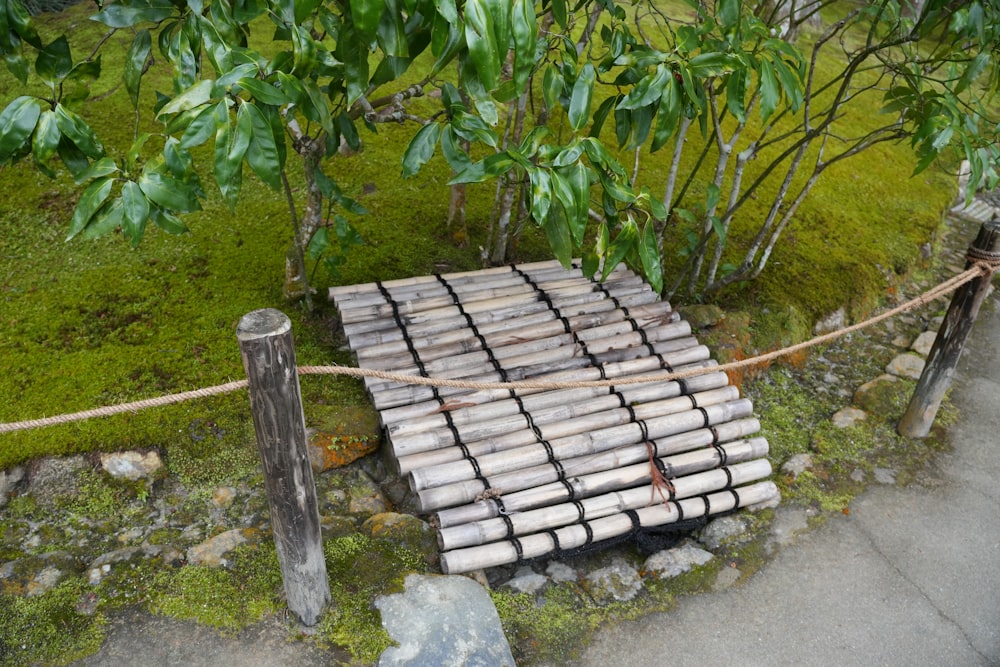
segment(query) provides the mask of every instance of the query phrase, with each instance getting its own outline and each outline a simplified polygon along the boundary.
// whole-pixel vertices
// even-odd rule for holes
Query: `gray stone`
[[[187,552],[187,560],[189,564],[195,565],[218,566],[227,566],[228,562],[225,557],[228,553],[237,547],[248,542],[248,538],[245,530],[234,529],[219,534],[200,544],[190,547]]]
[[[542,588],[548,583],[548,579],[544,576],[535,572],[530,567],[524,566],[516,571],[514,576],[504,585],[518,592],[533,594]]]
[[[731,587],[738,582],[743,573],[736,567],[724,567],[719,572],[712,590],[721,591]]]
[[[831,418],[833,425],[838,428],[848,428],[854,426],[858,423],[867,419],[867,413],[857,408],[851,407],[845,407],[834,414]]]
[[[381,614],[382,625],[398,645],[386,649],[379,658],[378,667],[514,667],[515,663],[507,640],[503,633],[498,614],[486,590],[470,578],[461,576],[436,576],[412,574],[406,577],[404,593],[378,597],[374,602]]]
[[[144,454],[134,451],[112,453],[101,454],[101,460],[102,468],[113,477],[133,481],[154,476],[163,466],[161,458],[155,450]]]
[[[897,335],[892,341],[892,345],[898,348],[909,348],[911,344],[911,340],[908,336],[902,335]]]
[[[924,357],[928,355],[937,335],[937,331],[925,331],[916,339],[910,347],[911,350]]]
[[[814,325],[814,334],[820,335],[841,329],[846,325],[846,312],[844,308],[840,308],[819,321]]]
[[[229,486],[224,486],[216,489],[213,493],[211,500],[212,504],[217,508],[222,509],[227,509],[232,506],[236,495],[236,488]]]
[[[609,566],[591,572],[586,578],[587,587],[592,596],[600,603],[606,603],[612,601],[628,601],[635,597],[643,587],[639,573],[622,558],[615,558]]]
[[[24,469],[20,466],[16,466],[8,470],[0,471],[0,508],[4,507],[7,503],[9,496],[13,494],[15,487],[24,477]]]
[[[705,564],[713,558],[713,554],[698,547],[692,541],[686,541],[681,545],[671,549],[663,550],[652,555],[645,562],[643,568],[646,572],[657,574],[661,578],[668,578],[677,576],[690,570],[695,566]]]
[[[51,506],[57,496],[75,495],[79,490],[80,485],[77,473],[86,467],[87,463],[82,455],[66,457],[49,457],[40,460],[33,465],[29,479],[29,492],[42,506]]]
[[[893,485],[897,482],[895,478],[896,473],[894,470],[886,468],[875,468],[873,472],[876,480],[879,484]]]
[[[27,598],[41,595],[54,588],[65,575],[63,571],[53,566],[47,566],[37,573],[33,580],[28,586],[26,593]]]
[[[917,355],[906,353],[897,356],[890,362],[886,368],[886,373],[900,377],[918,380],[925,364],[925,361]]]
[[[576,570],[568,565],[557,561],[551,561],[546,568],[546,575],[554,582],[571,582],[578,580],[578,574]]]
[[[356,514],[373,515],[383,513],[388,510],[388,506],[384,499],[380,493],[375,493],[371,495],[356,497],[352,496],[349,506],[349,513]]]
[[[709,522],[701,531],[699,535],[699,541],[711,550],[717,549],[724,544],[736,542],[747,532],[747,525],[743,518],[739,516],[733,515],[717,518]]]
[[[813,463],[813,457],[811,453],[799,453],[789,458],[781,467],[782,472],[792,475],[793,479],[797,478],[800,474],[811,468]]]
[[[684,306],[680,308],[681,315],[688,321],[692,328],[697,329],[704,329],[717,325],[725,316],[724,311],[718,306],[711,304],[697,305],[692,305]]]
[[[777,510],[770,528],[770,533],[767,543],[767,551],[772,551],[776,548],[784,547],[793,542],[796,535],[808,528],[808,519],[810,515],[810,510],[796,506],[782,507]]]

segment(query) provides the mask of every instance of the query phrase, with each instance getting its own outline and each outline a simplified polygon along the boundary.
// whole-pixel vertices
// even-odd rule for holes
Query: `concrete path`
[[[995,292],[979,317],[953,386],[952,398],[961,410],[961,422],[948,430],[954,450],[939,457],[929,485],[904,487],[874,486],[851,505],[849,515],[835,517],[819,529],[803,535],[740,588],[683,599],[674,611],[602,630],[585,651],[580,666],[615,667],[711,665],[1000,665],[1000,358],[1000,300]]]

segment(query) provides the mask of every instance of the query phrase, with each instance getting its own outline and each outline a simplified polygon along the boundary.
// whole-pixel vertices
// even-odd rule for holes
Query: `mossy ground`
[[[25,163],[0,170],[0,187],[9,195],[0,200],[0,421],[13,421],[84,409],[225,382],[243,376],[234,334],[241,315],[264,306],[280,308],[292,318],[300,364],[352,363],[337,332],[336,312],[322,297],[311,315],[281,299],[282,261],[291,233],[283,198],[248,178],[241,205],[231,213],[214,197],[205,211],[188,217],[189,233],[178,238],[154,231],[134,250],[119,237],[63,242],[78,191],[65,174],[52,182]],[[931,240],[950,195],[950,176],[936,172],[909,180],[913,159],[906,145],[884,145],[863,157],[830,170],[801,211],[759,281],[721,295],[721,304],[747,313],[748,349],[772,347],[803,338],[816,318],[846,304],[854,317],[872,308],[891,285],[917,266],[918,246]],[[239,571],[186,568],[155,573],[136,565],[120,569],[101,586],[105,606],[86,614],[78,609],[93,593],[79,576],[38,598],[0,596],[0,663],[61,663],[92,651],[102,639],[105,614],[124,605],[143,604],[157,610],[232,630],[280,607],[280,587],[273,550],[261,546],[238,552]],[[333,160],[330,172],[371,214],[353,221],[366,241],[334,276],[315,274],[318,287],[476,268],[489,231],[491,188],[470,188],[469,242],[459,247],[446,223],[448,174],[438,158],[414,179],[399,179],[399,157],[412,128],[386,127],[367,137],[361,155]],[[259,473],[246,396],[240,393],[143,412],[0,436],[0,469],[45,456],[134,448],[160,450],[170,473],[203,494],[219,482],[257,482]],[[829,405],[778,373],[754,386],[752,394],[778,459],[800,451],[814,451],[821,465],[810,477],[780,481],[787,498],[839,511],[855,489],[843,474],[897,460],[907,447],[883,425],[868,425],[840,433],[813,426]],[[356,660],[370,661],[388,644],[371,604],[372,596],[397,589],[404,573],[425,567],[416,555],[352,536],[327,542],[328,565],[336,585],[334,610],[323,622],[321,638],[348,647]],[[577,586],[554,589],[540,608],[526,597],[501,592],[493,595],[518,654],[527,660],[557,660],[597,624],[638,614],[637,605],[595,606]],[[81,109],[117,154],[131,143],[127,97],[122,90],[110,94],[124,51],[109,49],[103,63],[109,77]],[[368,401],[357,381],[324,377],[302,379],[307,422],[334,431],[341,422],[332,406],[367,409]],[[87,484],[68,510],[97,516],[139,500],[140,490]],[[652,584],[643,610],[667,607],[676,594],[709,586],[720,563],[688,574],[675,585]],[[28,498],[14,498],[3,514],[4,557],[12,556],[20,523],[39,510]],[[92,9],[80,4],[61,16],[44,18],[56,27],[72,24],[75,37],[96,42],[100,28],[85,18]],[[543,237],[530,227],[513,249],[512,260],[540,259],[546,254]],[[661,188],[667,160],[661,154],[647,159],[639,183]],[[0,76],[0,99],[9,100],[21,92],[7,74]],[[757,552],[747,546],[733,557],[752,563]],[[170,87],[161,73],[156,87]]]

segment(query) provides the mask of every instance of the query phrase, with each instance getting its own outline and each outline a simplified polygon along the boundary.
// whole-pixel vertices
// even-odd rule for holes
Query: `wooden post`
[[[238,325],[237,336],[249,384],[249,394],[258,447],[262,459],[273,533],[277,549],[288,607],[305,626],[315,625],[323,608],[330,600],[315,485],[308,455],[304,418],[290,321],[281,311],[263,308],[245,315]]]
[[[941,401],[950,384],[967,339],[991,283],[992,274],[978,277],[960,287],[955,293],[945,319],[939,330],[908,408],[896,429],[903,436],[921,438],[928,435]],[[971,248],[986,253],[995,253],[1000,243],[1000,221],[995,217],[991,221],[983,223]],[[967,262],[967,268],[972,267],[972,262]]]

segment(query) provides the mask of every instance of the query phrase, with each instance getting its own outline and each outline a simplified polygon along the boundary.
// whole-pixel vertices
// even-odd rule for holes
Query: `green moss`
[[[346,648],[356,660],[366,663],[374,662],[385,648],[392,644],[390,637],[382,627],[379,615],[373,605],[376,597],[402,591],[406,574],[426,572],[427,567],[421,554],[390,541],[365,537],[362,533],[349,536],[328,540],[324,546],[332,600],[328,611],[317,626],[315,640],[321,643],[328,643]]]
[[[0,595],[0,665],[15,667],[31,664],[48,665],[63,665],[92,653],[98,649],[105,635],[106,619],[102,614],[88,615],[78,612],[76,607],[88,592],[87,585],[81,578],[66,581],[47,593],[36,597]]]
[[[238,547],[230,555],[232,569],[202,566],[187,566],[173,570],[160,571],[154,578],[148,601],[148,608],[155,613],[191,620],[226,631],[235,631],[260,620],[266,614],[276,611],[282,583],[276,550],[272,545]]]

